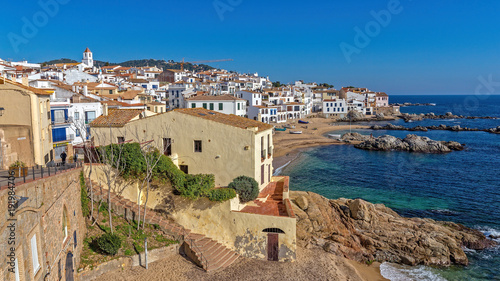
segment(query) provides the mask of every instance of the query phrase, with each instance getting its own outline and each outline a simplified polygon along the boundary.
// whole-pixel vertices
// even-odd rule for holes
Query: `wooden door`
[[[169,156],[173,155],[172,154],[172,145],[171,138],[165,138],[163,139],[164,151],[164,155]]]
[[[279,257],[279,234],[277,233],[268,233],[268,260],[271,261],[278,261]]]
[[[68,281],[74,281],[74,277],[73,260],[73,255],[70,251],[67,255],[66,259],[65,272],[65,280]]]

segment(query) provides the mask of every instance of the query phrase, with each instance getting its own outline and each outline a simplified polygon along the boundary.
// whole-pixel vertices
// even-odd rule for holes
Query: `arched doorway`
[[[262,231],[266,233],[267,233],[267,257],[268,261],[278,261],[279,259],[279,234],[284,234],[286,233],[282,230],[278,228],[267,228]]]
[[[73,260],[73,256],[72,252],[68,252],[67,257],[66,255],[65,273],[65,280],[68,281],[74,281],[74,275]]]

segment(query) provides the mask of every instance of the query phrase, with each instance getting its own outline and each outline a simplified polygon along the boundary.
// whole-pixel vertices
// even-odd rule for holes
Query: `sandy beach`
[[[260,280],[324,280],[379,281],[386,280],[380,275],[379,264],[365,265],[355,262],[327,253],[320,249],[308,249],[297,247],[297,261],[293,263],[270,262],[262,260],[243,258],[239,258],[235,264],[221,271],[207,273],[181,255],[177,255],[149,264],[148,271],[142,267],[138,267],[104,274],[95,280],[102,281],[155,281],[174,280],[178,281],[205,280]]]
[[[288,130],[283,132],[278,131],[273,135],[274,153],[274,158],[273,165],[275,169],[281,167],[296,158],[301,151],[312,147],[330,145],[342,145],[346,143],[323,136],[327,133],[340,130],[359,129],[369,128],[369,126],[357,125],[351,125],[337,124],[332,119],[318,118],[308,118],[309,124],[297,124],[297,122],[289,123],[297,127],[291,131],[302,131],[302,134],[290,134]],[[282,123],[278,126],[281,127]]]

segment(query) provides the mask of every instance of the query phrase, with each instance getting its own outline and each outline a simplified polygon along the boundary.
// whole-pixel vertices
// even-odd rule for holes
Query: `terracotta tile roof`
[[[188,101],[234,101],[238,100],[245,101],[244,99],[239,98],[229,95],[220,95],[216,96],[196,96],[188,99]]]
[[[52,94],[50,93],[49,93],[44,90],[28,86],[26,86],[20,83],[7,79],[3,78],[4,83],[12,84],[13,85],[24,89],[32,92],[35,94],[40,95],[44,95],[49,96]]]
[[[234,115],[229,115],[201,108],[185,108],[183,109],[175,109],[174,112],[177,112],[216,122],[231,126],[240,128],[245,129],[253,127],[257,127],[259,132],[274,128],[273,126],[268,124],[253,120],[247,118]]]
[[[108,115],[106,116],[102,115],[97,118],[92,122],[90,124],[91,127],[109,127],[107,126],[116,127],[122,127],[126,124],[131,120],[136,117],[144,111],[141,109],[108,109]]]
[[[165,103],[158,102],[154,101],[155,102],[147,103],[147,105],[165,105]]]
[[[87,47],[85,51],[83,52],[86,53],[90,53],[91,52],[88,47]]]

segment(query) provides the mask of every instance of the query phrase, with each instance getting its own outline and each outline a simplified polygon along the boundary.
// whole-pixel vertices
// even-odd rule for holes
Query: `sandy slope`
[[[180,281],[187,280],[191,281],[206,280],[271,280],[275,281],[282,280],[331,280],[354,281],[385,280],[380,276],[378,265],[366,266],[325,252],[319,249],[311,249],[297,248],[297,262],[291,263],[286,263],[270,262],[254,259],[240,258],[236,263],[222,271],[210,273],[207,273],[180,255],[176,255],[150,264],[148,270],[141,267],[136,267],[132,269],[105,274],[96,280],[100,281],[154,281],[173,280]]]

